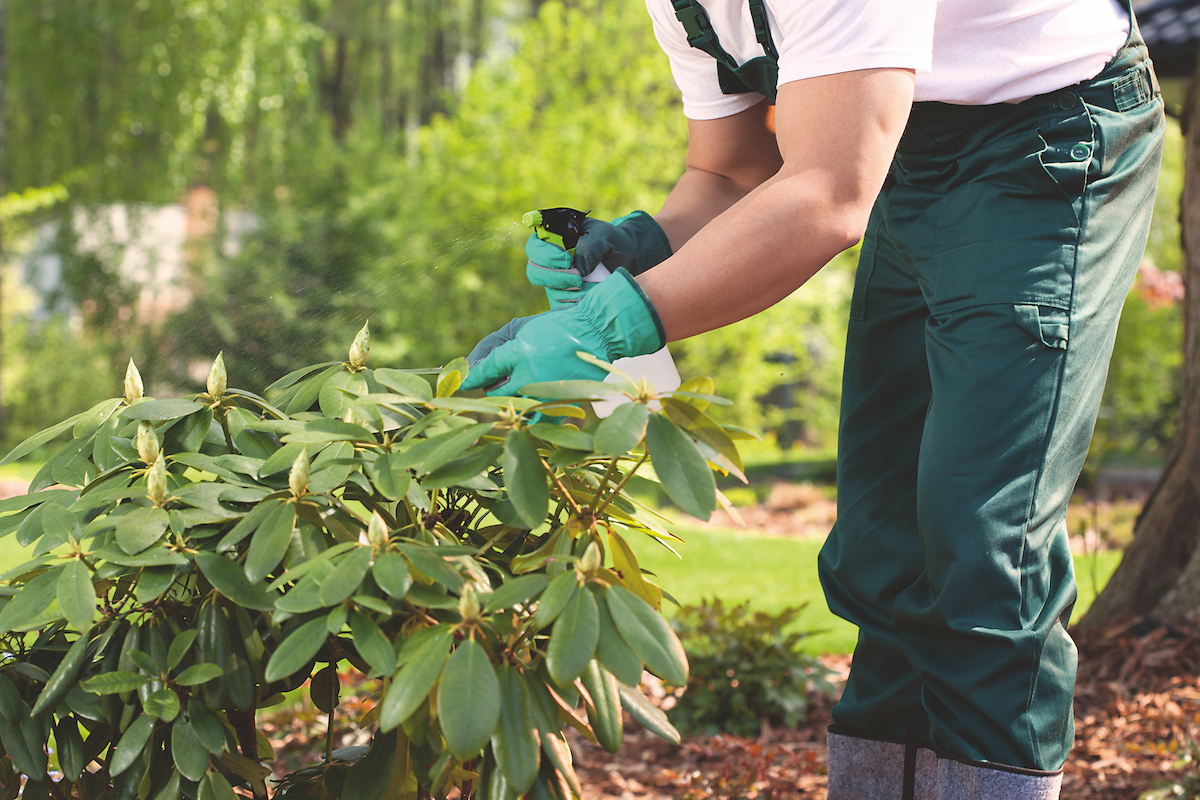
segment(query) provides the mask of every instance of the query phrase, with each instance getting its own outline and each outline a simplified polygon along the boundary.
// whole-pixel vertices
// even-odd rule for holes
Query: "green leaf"
[[[81,560],[74,559],[61,569],[56,585],[56,595],[61,611],[71,627],[78,631],[85,631],[90,627],[97,610],[96,597],[92,582],[91,573]]]
[[[480,474],[492,466],[503,449],[500,445],[485,445],[471,450],[461,457],[452,460],[430,471],[422,481],[422,485],[429,490],[454,486],[473,486],[472,480],[487,480]]]
[[[215,549],[218,553],[227,551],[233,547],[255,531],[270,514],[274,510],[284,501],[280,500],[265,501],[256,506],[237,522],[231,530],[220,540]]]
[[[404,497],[411,482],[411,476],[407,469],[401,466],[399,454],[385,453],[379,455],[376,460],[367,466],[367,473],[377,491],[387,499],[394,502]]]
[[[705,460],[687,434],[674,425],[664,415],[651,415],[646,432],[646,445],[655,471],[669,497],[685,512],[699,519],[707,519],[716,505],[716,493],[713,475]]]
[[[500,712],[500,691],[496,675],[486,651],[471,638],[458,645],[445,664],[438,693],[438,717],[448,748],[462,762],[476,755],[489,741],[498,721]]]
[[[532,438],[524,432],[513,430],[507,435],[504,446],[503,466],[508,497],[522,522],[531,529],[541,524],[545,519],[549,502],[548,476]]]
[[[616,678],[594,659],[589,661],[581,677],[582,683],[588,694],[585,705],[589,721],[599,743],[609,754],[616,754],[620,748],[623,734],[621,708]]]
[[[390,731],[409,717],[425,699],[437,681],[447,660],[453,636],[449,626],[439,626],[434,633],[428,635],[419,648],[409,656],[389,687],[380,704],[379,722],[381,731]]]
[[[527,427],[526,431],[540,439],[561,448],[591,452],[595,449],[594,435],[570,426],[539,422]]]
[[[407,398],[423,402],[433,399],[433,393],[429,381],[420,375],[391,368],[375,369],[373,373],[375,379],[385,387]]]
[[[648,730],[661,738],[676,744],[681,742],[680,733],[670,723],[665,713],[647,700],[638,688],[619,683],[618,688],[623,708],[629,712],[632,718]]]
[[[596,659],[622,683],[631,686],[637,686],[641,680],[643,669],[642,661],[621,636],[612,619],[605,594],[601,593],[595,595],[599,612],[600,630],[596,653]]]
[[[173,679],[175,683],[182,686],[192,686],[199,685],[225,674],[224,669],[220,666],[210,663],[199,663],[187,668]]]
[[[189,721],[184,717],[178,717],[172,725],[171,738],[171,748],[172,760],[181,774],[190,781],[198,781],[205,777],[209,763],[209,753],[200,740]]]
[[[135,597],[139,603],[148,604],[153,602],[161,597],[173,583],[177,575],[176,567],[167,567],[146,567],[141,570],[135,589]]]
[[[403,599],[411,587],[413,582],[407,561],[399,552],[389,551],[380,555],[375,562],[372,569],[372,575],[377,585],[390,596],[398,600]]]
[[[220,755],[225,749],[225,742],[227,731],[219,717],[209,710],[203,702],[189,703],[188,711],[189,719],[196,734],[202,745],[213,755]]]
[[[95,675],[81,682],[80,686],[87,691],[99,695],[105,695],[131,691],[141,687],[149,681],[149,677],[137,673],[122,671],[114,671]]]
[[[268,682],[276,681],[292,675],[307,665],[316,655],[328,637],[324,616],[303,623],[289,635],[272,655],[267,665],[264,678]]]
[[[205,409],[205,405],[185,399],[164,399],[160,400],[149,400],[126,408],[119,413],[121,418],[135,420],[163,421],[178,419]]]
[[[414,567],[426,576],[456,593],[461,591],[464,580],[458,570],[445,560],[438,547],[413,544],[399,544],[399,549],[409,560]]]
[[[182,566],[188,563],[184,556],[165,547],[152,547],[135,555],[129,555],[116,545],[110,545],[92,553],[94,558],[101,561],[108,561],[119,565],[133,567],[154,567],[178,565]]]
[[[265,478],[289,470],[306,445],[300,442],[293,442],[289,441],[277,450],[263,463],[259,469],[258,477]]]
[[[332,573],[320,583],[319,596],[322,605],[328,607],[339,603],[357,592],[367,572],[371,566],[371,548],[364,546],[342,557]]]
[[[16,689],[8,678],[0,671],[0,717],[11,722],[17,722],[24,714],[23,702]]]
[[[468,364],[466,358],[460,357],[453,360],[443,368],[437,379],[436,386],[436,397],[441,398],[449,397],[457,391],[468,371]]]
[[[155,507],[144,507],[135,509],[119,517],[116,523],[116,540],[121,549],[127,554],[132,556],[142,552],[159,540],[166,531],[170,517],[164,509]]]
[[[594,447],[596,451],[616,456],[623,455],[638,445],[645,435],[650,412],[646,406],[640,403],[626,403],[616,407],[609,416],[601,421],[595,430]]]
[[[287,443],[316,444],[343,441],[359,442],[374,441],[374,435],[362,426],[335,419],[317,419],[306,422],[303,430],[283,436],[283,441]]]
[[[280,563],[290,544],[296,520],[295,505],[285,502],[273,511],[254,533],[248,550],[244,567],[245,576],[252,584],[260,581],[265,577]]]
[[[389,677],[396,671],[396,656],[392,645],[376,623],[367,614],[356,610],[350,615],[350,624],[355,646],[361,656],[375,672]]]
[[[338,363],[312,377],[308,378],[296,388],[295,392],[287,399],[285,413],[291,415],[308,410],[318,398],[323,388],[332,377],[345,371],[344,366]],[[285,393],[280,399],[279,404],[283,404],[283,399],[289,393]]]
[[[147,713],[164,722],[170,722],[178,716],[180,709],[180,701],[178,695],[170,689],[164,688],[150,694],[143,703],[143,710]]]
[[[115,776],[120,774],[130,767],[140,756],[150,738],[155,726],[155,720],[153,716],[143,713],[127,728],[119,741],[109,764],[109,771],[111,775]]]
[[[404,467],[416,468],[419,474],[424,475],[458,456],[474,444],[494,427],[494,423],[474,423],[467,426],[418,441],[399,453],[399,463]]]
[[[167,664],[166,664],[168,671],[174,670],[181,662],[194,643],[199,633],[196,628],[182,630],[171,643],[168,649]]]
[[[274,595],[259,583],[252,583],[247,578],[244,568],[236,562],[222,556],[205,552],[198,552],[195,556],[196,565],[204,576],[219,593],[241,606],[261,611],[271,611],[274,607]]]
[[[76,422],[85,416],[87,412],[75,415],[32,436],[22,442],[0,461],[0,466],[12,463],[35,451],[40,447],[56,438],[73,427]]]
[[[349,800],[401,800],[401,798],[386,798],[396,762],[397,741],[403,734],[399,731],[388,731],[376,734],[366,755],[354,763],[347,772],[340,796]]]
[[[553,382],[533,383],[521,388],[524,395],[548,401],[567,401],[578,402],[611,399],[617,396],[624,396],[624,392],[611,384],[599,381],[575,380],[566,380]]]
[[[648,669],[672,686],[685,686],[687,682],[688,666],[686,655],[676,635],[660,614],[640,598],[622,586],[610,586],[605,591],[605,599],[614,622],[623,639],[645,664]]]
[[[599,634],[599,621],[597,605],[589,590],[581,590],[576,592],[567,606],[555,621],[547,650],[546,663],[551,677],[560,686],[568,685],[581,675],[595,653]]]
[[[533,573],[508,580],[499,588],[484,599],[484,612],[491,613],[517,605],[527,603],[546,589],[550,581],[550,577],[542,573]]]
[[[197,788],[198,795],[197,800],[238,800],[239,795],[235,794],[228,780],[218,772],[209,771],[201,780]]]
[[[51,569],[34,578],[22,587],[19,592],[0,609],[0,634],[8,633],[14,630],[19,630],[33,621],[55,600],[59,573],[59,569]]]
[[[539,599],[538,606],[534,618],[534,628],[538,630],[551,624],[563,611],[572,600],[579,589],[578,573],[573,569],[569,569],[552,578]]]
[[[540,748],[536,734],[535,711],[532,698],[522,678],[515,668],[507,664],[502,664],[495,670],[499,686],[501,707],[499,721],[491,738],[492,746],[498,768],[502,770],[509,785],[520,795],[527,793],[537,776],[540,759]]]

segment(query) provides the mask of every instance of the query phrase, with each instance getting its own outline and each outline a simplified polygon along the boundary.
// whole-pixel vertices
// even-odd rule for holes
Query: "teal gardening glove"
[[[608,372],[579,358],[576,352],[585,351],[611,363],[619,358],[642,355],[658,351],[667,341],[660,321],[651,303],[628,271],[619,268],[609,279],[595,285],[573,305],[529,317],[515,319],[479,343],[468,358],[470,370],[461,388],[465,390],[485,388],[489,395],[516,395],[524,385],[538,382],[577,379],[602,380]]]
[[[650,215],[643,211],[635,211],[609,223],[588,217],[583,220],[583,231],[573,253],[540,238],[534,233],[526,242],[527,278],[531,283],[545,288],[551,307],[574,303],[595,284],[583,281],[602,262],[611,272],[623,268],[633,275],[639,275],[672,255],[670,244],[664,231]]]

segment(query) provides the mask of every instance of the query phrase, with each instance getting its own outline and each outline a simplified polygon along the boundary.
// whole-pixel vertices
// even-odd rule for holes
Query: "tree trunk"
[[[1200,473],[1200,96],[1200,63],[1193,77],[1181,122],[1185,141],[1185,172],[1181,211],[1181,221],[1185,268],[1184,333],[1184,358],[1181,373],[1181,408],[1171,452],[1159,482],[1136,521],[1134,537],[1114,575],[1081,621],[1082,626],[1097,625],[1125,613],[1149,616],[1160,621],[1177,620],[1200,613]]]

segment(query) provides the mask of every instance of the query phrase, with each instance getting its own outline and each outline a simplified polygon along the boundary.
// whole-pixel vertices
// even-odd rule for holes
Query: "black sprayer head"
[[[589,212],[585,212],[563,207],[540,210],[542,225],[548,232],[556,234],[562,238],[564,249],[573,250],[583,232],[583,221]]]

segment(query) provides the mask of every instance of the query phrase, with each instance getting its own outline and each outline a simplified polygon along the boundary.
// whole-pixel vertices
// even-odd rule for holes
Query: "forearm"
[[[691,237],[673,256],[637,278],[656,308],[670,342],[679,340],[744,319],[778,302],[799,287],[836,255],[859,240],[870,208],[860,200],[838,203],[820,175],[780,175],[746,194]]]
[[[656,222],[663,228],[671,244],[672,252],[678,252],[695,234],[746,196],[754,188],[740,183],[730,178],[703,169],[689,167],[666,199],[660,211],[653,215]]]
[[[776,109],[777,139],[783,166],[695,233],[670,257],[638,279],[657,312],[670,341],[682,339],[749,317],[786,297],[841,251],[853,245],[864,233],[872,204],[884,180],[911,106],[914,76],[905,70],[866,70],[795,81],[781,86]],[[749,145],[732,147],[735,154]]]

